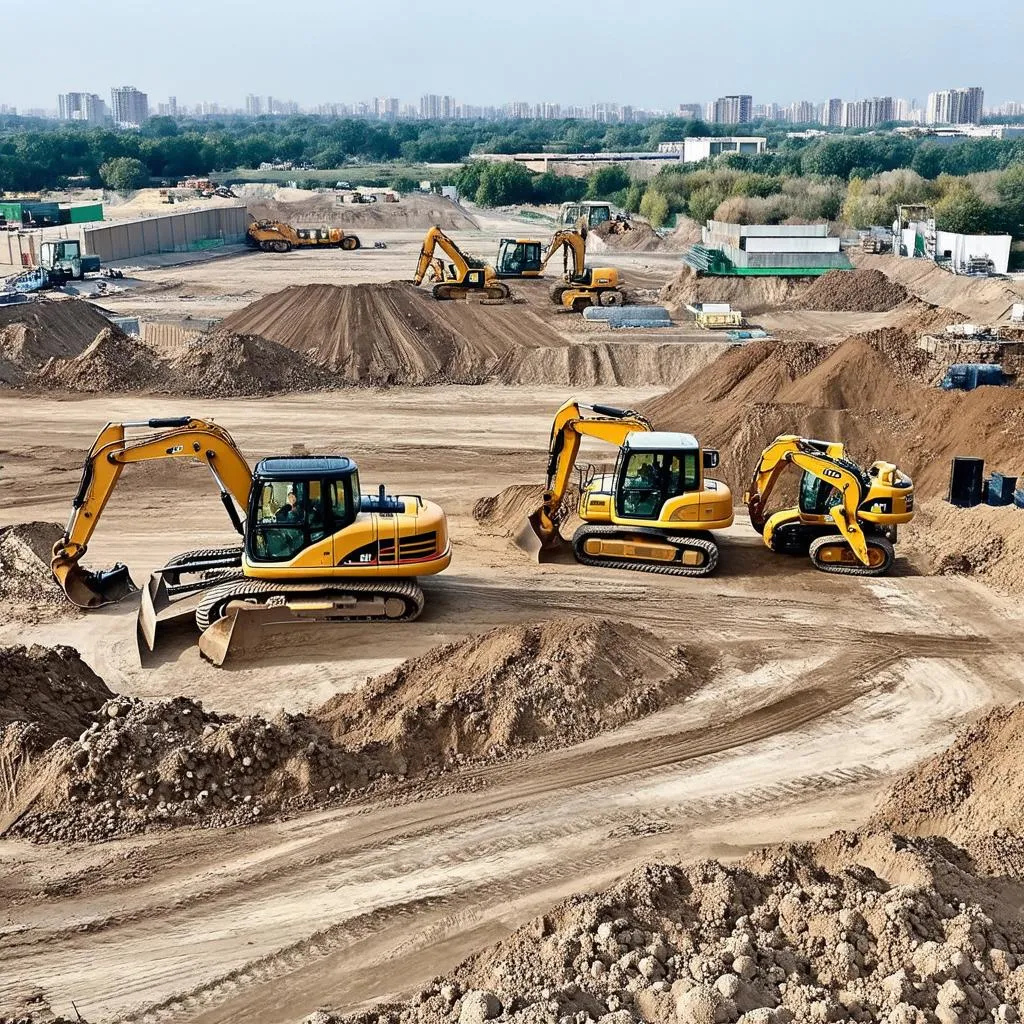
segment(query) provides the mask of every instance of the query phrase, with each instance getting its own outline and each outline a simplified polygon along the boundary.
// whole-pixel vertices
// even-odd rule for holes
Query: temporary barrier
[[[985,496],[987,504],[994,506],[1004,506],[1013,504],[1015,490],[1017,482],[1017,477],[1005,476],[999,473],[993,473],[986,482]]]
[[[955,457],[952,461],[948,500],[951,504],[966,508],[975,506],[981,503],[983,495],[984,459],[969,457]]]
[[[584,309],[583,315],[586,320],[613,322],[617,320],[630,319],[660,320],[670,322],[670,316],[666,307],[653,305],[635,305],[631,306],[591,306]]]

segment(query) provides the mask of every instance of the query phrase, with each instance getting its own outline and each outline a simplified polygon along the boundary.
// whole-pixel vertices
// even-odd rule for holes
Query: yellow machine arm
[[[601,405],[586,405],[570,399],[560,407],[556,414],[552,425],[546,486],[541,507],[529,516],[530,523],[540,540],[543,548],[558,544],[559,538],[556,518],[568,488],[582,438],[587,435],[620,447],[629,433],[636,432],[649,432],[654,428],[647,419],[637,412]],[[595,415],[585,416],[582,410],[587,410]]]
[[[438,247],[444,252],[455,267],[457,279],[462,280],[470,268],[480,264],[468,256],[436,225],[429,229],[423,243],[413,281],[416,286],[420,285],[435,260],[435,252]]]
[[[567,280],[579,278],[585,272],[585,247],[586,229],[584,227],[578,230],[562,229],[554,234],[547,250],[541,262],[541,271],[545,268],[552,257],[561,250],[563,254],[563,272]],[[572,266],[571,275],[568,265],[571,256]]]
[[[754,529],[762,532],[767,521],[765,510],[770,496],[783,471],[791,465],[830,484],[842,499],[829,509],[829,515],[860,561],[865,565],[869,564],[867,541],[857,516],[861,498],[861,481],[846,460],[845,446],[840,442],[826,442],[789,435],[777,437],[765,450],[753,474],[749,490],[743,495]]]
[[[222,499],[234,526],[241,534],[243,525],[233,502],[244,511],[247,507],[252,478],[251,468],[227,431],[211,422],[186,417],[108,424],[98,435],[86,457],[81,481],[63,538],[54,547],[50,569],[71,601],[80,607],[97,607],[119,600],[133,589],[126,566],[119,564],[106,572],[90,572],[79,565],[105,507],[125,465],[169,458],[192,458],[206,463],[220,489]],[[147,428],[156,432],[129,439],[124,436],[129,428]]]

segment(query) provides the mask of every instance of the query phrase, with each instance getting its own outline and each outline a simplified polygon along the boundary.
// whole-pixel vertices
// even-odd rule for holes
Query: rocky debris
[[[985,504],[966,510],[939,500],[918,505],[912,530],[908,531],[907,542],[912,559],[919,568],[933,575],[966,575],[976,577],[996,589],[1008,594],[1020,594],[1024,583],[1024,563],[1020,554],[1024,547],[1024,515],[1014,506],[992,507]]]
[[[21,386],[50,359],[72,359],[90,345],[100,331],[111,326],[108,320],[86,301],[72,299],[39,299],[32,302],[0,307],[0,384]]]
[[[867,312],[889,312],[911,297],[906,289],[890,279],[878,269],[849,270],[834,270],[818,277],[800,299],[800,306],[807,309],[823,311]]]
[[[961,731],[949,748],[933,756],[899,778],[871,820],[875,826],[914,836],[942,836],[964,847],[992,873],[1022,874],[1022,838],[1024,834],[1024,791],[1020,784],[1020,766],[1024,758],[1024,703],[997,707]]]
[[[57,523],[29,522],[0,528],[0,609],[16,607],[20,618],[49,618],[78,614],[60,589],[49,568],[53,545],[63,537],[64,528]]]
[[[352,749],[375,750],[389,773],[403,775],[468,760],[505,756],[512,751],[573,744],[684,698],[699,686],[707,669],[703,654],[669,646],[645,630],[600,619],[571,618],[495,629],[482,635],[437,648],[371,680],[358,693],[336,695],[314,714],[331,729],[335,741]]]
[[[30,379],[32,384],[43,388],[87,392],[127,392],[158,389],[165,379],[166,369],[155,351],[136,338],[132,338],[112,324],[100,331],[90,345],[75,357],[64,359],[51,359]]]
[[[453,1024],[479,1020],[481,1005],[497,1013],[490,1019],[525,1024],[783,1024],[812,1021],[951,1022],[1017,1020],[1024,989],[1024,933],[1020,923],[995,922],[977,904],[952,900],[929,884],[890,884],[850,859],[841,870],[827,871],[810,848],[786,847],[764,851],[733,867],[709,860],[687,866],[644,864],[606,892],[571,897],[538,919],[434,981],[413,1000],[334,1020],[354,1024]]]
[[[807,280],[787,277],[757,277],[701,276],[689,266],[684,266],[672,281],[663,287],[660,296],[662,302],[677,309],[696,302],[727,302],[747,315],[777,309],[798,308],[810,285]]]

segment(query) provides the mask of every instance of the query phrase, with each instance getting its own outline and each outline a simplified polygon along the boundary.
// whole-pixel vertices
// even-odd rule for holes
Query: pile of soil
[[[368,682],[359,693],[338,695],[318,710],[315,717],[330,726],[335,740],[352,749],[390,751],[390,773],[404,775],[468,759],[493,758],[530,747],[574,744],[681,699],[698,687],[704,672],[699,659],[678,648],[670,648],[649,632],[604,620],[569,619],[495,629],[481,636],[440,647]]]
[[[625,225],[606,222],[592,229],[587,235],[587,248],[595,252],[607,251],[650,252],[660,250],[663,246],[663,240],[647,222],[633,219],[626,230],[621,230]]]
[[[529,528],[528,517],[542,505],[544,486],[531,484],[519,484],[506,487],[496,495],[483,497],[475,502],[472,513],[477,523],[488,532],[507,537],[519,537]],[[568,513],[567,520],[561,524],[562,535],[570,535],[580,522],[575,512],[578,506],[579,492],[577,487],[571,486],[567,489],[562,506]]]
[[[166,370],[155,351],[137,339],[130,337],[115,326],[109,325],[99,332],[91,344],[75,357],[50,359],[31,379],[32,384],[43,388],[85,392],[127,392],[157,389],[165,382]]]
[[[855,270],[849,271],[835,270],[818,277],[802,296],[800,303],[802,308],[825,311],[870,312],[887,312],[896,308],[910,297],[906,290],[877,269]]]
[[[598,1021],[611,1024],[645,1021],[657,1024],[786,1024],[813,1021],[886,1021],[895,1024],[1015,1021],[1024,995],[1024,971],[1016,966],[1024,949],[1024,930],[1010,909],[996,921],[981,905],[946,886],[946,876],[958,872],[936,849],[912,849],[899,856],[900,866],[925,876],[919,884],[891,884],[858,863],[859,837],[839,834],[818,848],[788,846],[765,850],[733,866],[710,860],[686,866],[646,862],[603,893],[575,895],[434,981],[409,1002],[382,1006],[347,1017],[318,1016],[320,1021],[372,1024],[384,1018],[402,1024],[480,1024],[491,1019],[520,1024]]]
[[[748,316],[770,310],[799,307],[811,285],[806,279],[783,277],[732,277],[700,276],[690,266],[684,266],[674,279],[664,286],[660,294],[660,301],[678,310],[689,304],[704,302],[728,302]]]
[[[1020,784],[1020,767],[1024,752],[1024,703],[998,707],[961,731],[949,748],[923,762],[897,780],[872,818],[872,825],[912,836],[942,836],[965,848],[992,873],[1007,872],[1019,876],[1024,868],[1024,791]]]
[[[38,841],[103,839],[138,832],[155,825],[201,824],[215,826],[249,823],[284,810],[311,807],[449,772],[471,761],[516,758],[532,750],[575,743],[685,698],[711,673],[712,661],[700,648],[683,650],[643,631],[600,620],[569,619],[496,629],[479,637],[439,647],[367,682],[361,691],[335,697],[310,715],[238,716],[216,714],[187,697],[151,703],[105,691],[99,709],[55,738],[10,813],[9,831]]]
[[[62,538],[65,528],[58,524],[43,522],[30,522],[0,528],[0,611],[15,609],[18,619],[50,619],[77,613],[58,586],[50,570],[50,561],[54,544]]]
[[[277,343],[255,335],[241,335],[228,330],[219,329],[184,341],[180,350],[167,361],[167,370],[159,390],[185,395],[231,397],[326,389],[332,383],[326,373],[303,355]]]
[[[257,220],[278,220],[297,226],[339,226],[348,231],[379,229],[383,230],[424,229],[437,225],[446,231],[474,231],[479,229],[477,224],[461,207],[449,200],[435,195],[403,195],[398,203],[351,204],[341,202],[342,193],[323,193],[294,189],[279,189],[269,198],[246,198],[246,207],[249,214]],[[243,185],[242,194],[247,191]]]
[[[39,299],[29,303],[0,307],[0,385],[20,386],[49,359],[67,359],[78,355],[93,342],[99,332],[111,325],[90,303],[72,299]]]
[[[1009,594],[1020,594],[1024,588],[1024,514],[1014,506],[994,507],[983,505],[968,509],[960,508],[943,501],[933,501],[918,506],[912,528],[907,534],[908,548],[917,566],[930,574],[975,576],[996,589]],[[1024,468],[1018,456],[1017,468]]]

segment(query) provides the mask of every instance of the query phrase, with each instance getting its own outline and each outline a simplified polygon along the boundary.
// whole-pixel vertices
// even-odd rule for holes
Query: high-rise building
[[[748,123],[752,118],[753,103],[750,95],[737,94],[719,98],[711,105],[710,118],[714,123],[723,124],[737,124]]]
[[[697,120],[702,119],[704,113],[700,104],[688,103],[690,104],[680,103],[677,109],[677,116],[681,118],[685,118]]]
[[[822,106],[820,123],[827,127],[840,127],[842,123],[843,100],[839,98],[829,98]]]
[[[254,117],[260,116],[263,112],[263,104],[260,96],[253,94],[247,94],[245,102],[245,109],[247,116]]]
[[[937,91],[929,94],[926,116],[927,123],[932,125],[951,124],[977,124],[982,121],[984,94],[982,87],[968,87]]]
[[[790,105],[787,111],[788,120],[793,123],[800,124],[807,124],[816,121],[816,109],[814,104],[808,101],[799,101]]]
[[[874,97],[856,101],[843,101],[842,106],[840,123],[843,128],[869,128],[895,119],[895,105],[892,97]]]
[[[146,94],[138,90],[134,86],[112,87],[111,94],[111,116],[116,124],[124,126],[140,126],[149,118],[148,99]]]
[[[95,94],[74,92],[58,95],[58,118],[63,121],[80,121],[92,124],[103,124],[106,114],[106,107],[102,99]]]

